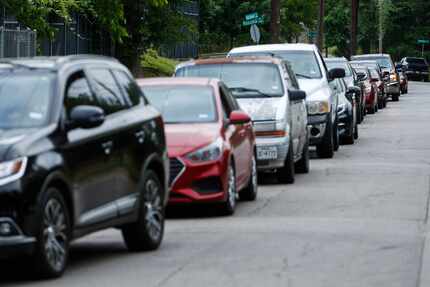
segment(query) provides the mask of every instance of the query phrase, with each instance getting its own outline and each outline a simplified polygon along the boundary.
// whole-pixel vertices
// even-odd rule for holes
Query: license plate
[[[278,155],[277,148],[275,147],[257,147],[257,159],[260,160],[268,160],[277,159]]]

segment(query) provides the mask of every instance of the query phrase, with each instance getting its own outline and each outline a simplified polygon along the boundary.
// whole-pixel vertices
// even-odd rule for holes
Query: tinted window
[[[150,103],[156,107],[161,112],[165,122],[170,124],[181,123],[200,123],[213,122],[217,120],[217,111],[212,87],[204,86],[144,86],[143,90]]]
[[[97,100],[99,104],[104,110],[106,114],[111,114],[116,112],[128,108],[122,97],[120,89],[115,80],[111,72],[107,69],[91,69],[90,72],[91,73]]]
[[[283,84],[278,66],[270,63],[229,63],[227,64],[219,64],[197,65],[183,67],[177,71],[177,76],[193,77],[202,77],[217,78],[222,80],[227,85],[229,89],[234,89],[233,94],[236,97],[261,97],[261,93],[263,93],[267,96],[279,97],[284,95]]]
[[[131,79],[129,75],[123,71],[115,70],[113,72],[122,90],[124,95],[131,105],[134,106],[138,105],[142,103],[143,103],[143,98],[142,93],[140,89],[135,82]]]
[[[390,58],[386,57],[360,57],[357,59],[362,60],[372,60],[377,62],[381,67],[381,68],[386,69],[393,69],[393,65]]]
[[[79,72],[71,76],[68,81],[67,86],[65,101],[65,105],[66,109],[68,115],[70,115],[71,110],[75,107],[81,105],[97,105],[97,104],[92,94],[90,87],[86,78],[85,77],[83,72]]]
[[[406,58],[406,61],[411,64],[426,65],[427,65],[426,61],[424,60],[426,59],[418,58]]]
[[[352,76],[352,72],[350,69],[350,68],[346,62],[334,61],[326,61],[326,65],[328,66],[328,69],[339,68],[341,68],[345,70],[345,75],[346,77],[350,77]]]
[[[0,75],[0,128],[4,129],[13,128],[25,128],[42,126],[46,124],[49,116],[49,111],[53,88],[53,84],[55,76],[52,74],[46,74],[44,73],[21,75],[5,73]]]

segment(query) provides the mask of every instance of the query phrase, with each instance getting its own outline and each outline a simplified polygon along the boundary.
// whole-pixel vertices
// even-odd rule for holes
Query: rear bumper
[[[256,137],[257,161],[257,166],[258,170],[262,171],[267,170],[271,170],[284,167],[286,158],[288,153],[290,140],[289,136],[280,138],[262,137]],[[263,149],[268,148],[276,149],[277,153],[275,158],[267,159],[259,158],[259,150]]]

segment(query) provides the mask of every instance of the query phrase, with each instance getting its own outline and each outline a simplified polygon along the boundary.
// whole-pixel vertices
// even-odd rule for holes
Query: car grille
[[[170,158],[170,172],[169,185],[172,185],[176,179],[180,176],[181,173],[185,168],[184,164],[178,159],[176,158]]]

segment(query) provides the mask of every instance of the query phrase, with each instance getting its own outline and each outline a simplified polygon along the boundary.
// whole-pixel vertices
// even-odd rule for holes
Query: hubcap
[[[147,192],[144,205],[145,205],[146,215],[145,214],[146,223],[146,227],[149,233],[149,235],[154,241],[158,241],[162,233],[163,216],[162,207],[162,202],[160,194],[160,187],[158,183],[153,179],[149,179],[146,183],[146,192]]]
[[[235,178],[234,171],[232,167],[229,167],[229,173],[228,190],[228,194],[229,200],[231,207],[234,207],[236,203],[236,195]]]
[[[56,199],[50,199],[47,203],[44,210],[44,229],[43,233],[45,252],[47,260],[53,269],[57,271],[61,271],[64,267],[66,259],[66,248],[68,239],[66,234],[67,230],[66,221],[66,217],[64,212],[63,207],[60,202]]]

